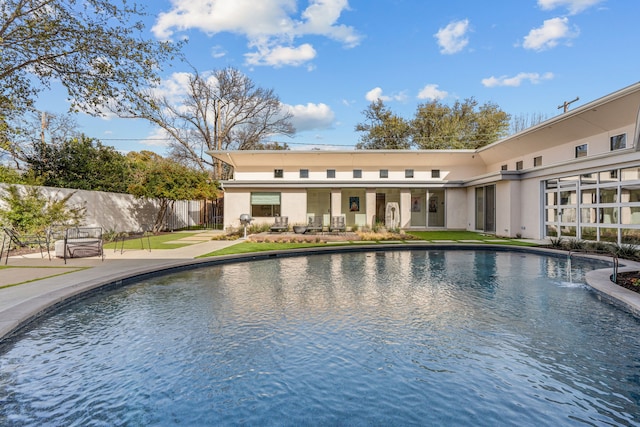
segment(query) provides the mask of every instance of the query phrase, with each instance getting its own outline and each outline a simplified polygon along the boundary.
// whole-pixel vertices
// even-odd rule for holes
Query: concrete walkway
[[[243,240],[228,241],[224,240],[211,240],[213,232],[197,234],[199,238],[185,237],[185,241],[176,240],[189,245],[177,249],[147,250],[121,250],[105,249],[104,261],[97,257],[68,259],[66,265],[63,259],[53,258],[49,260],[47,256],[43,259],[40,253],[10,257],[7,266],[11,268],[0,269],[0,340],[20,326],[28,322],[49,308],[75,296],[108,283],[118,282],[129,277],[163,269],[175,268],[192,263],[196,257],[243,242]]]

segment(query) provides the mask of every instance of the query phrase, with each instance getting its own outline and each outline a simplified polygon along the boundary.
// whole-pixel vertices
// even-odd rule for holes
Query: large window
[[[640,240],[640,166],[630,168],[594,171],[577,176],[560,177],[545,182],[544,190],[545,196],[544,217],[546,237],[555,236],[575,237],[579,239],[605,241],[621,244],[628,243],[638,244]]]
[[[281,193],[277,192],[255,192],[251,194],[251,217],[273,217],[281,215]]]

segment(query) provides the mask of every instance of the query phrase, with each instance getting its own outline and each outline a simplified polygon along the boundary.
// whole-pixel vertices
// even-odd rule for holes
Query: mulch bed
[[[617,279],[616,283],[621,286],[625,288],[635,292],[640,293],[640,272],[636,271],[631,272],[619,272],[617,275]]]

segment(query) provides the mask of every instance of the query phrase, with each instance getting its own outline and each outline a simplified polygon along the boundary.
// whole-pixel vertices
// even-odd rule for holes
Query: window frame
[[[588,153],[588,145],[587,143],[576,146],[575,145],[575,150],[574,155],[575,153],[575,158],[578,158],[587,157]]]
[[[284,170],[282,169],[274,169],[274,178],[283,178],[284,176]]]
[[[327,169],[326,172],[326,177],[329,179],[335,179],[336,177],[336,170],[334,169]]]
[[[626,133],[622,133],[622,134],[615,135],[610,137],[610,151],[615,151],[627,148],[626,141]]]
[[[414,178],[415,174],[415,173],[414,169],[405,169],[405,178]]]

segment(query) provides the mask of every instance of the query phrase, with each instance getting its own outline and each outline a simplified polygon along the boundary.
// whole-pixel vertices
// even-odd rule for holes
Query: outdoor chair
[[[346,232],[345,216],[334,216],[331,218],[330,231],[332,232],[336,232],[338,233],[342,232]]]
[[[129,239],[140,238],[141,248],[143,251],[145,248],[144,239],[147,238],[147,243],[148,251],[151,252],[151,246],[150,237],[153,233],[152,232],[152,226],[149,224],[142,224],[138,230],[134,232],[119,233],[116,239],[114,250],[115,253],[119,242],[121,244],[120,253],[122,254],[124,251],[124,244],[125,240]]]
[[[100,256],[103,261],[104,257],[102,234],[102,227],[75,227],[66,230],[64,239],[62,242],[62,254],[65,264],[68,258],[96,256]],[[59,250],[60,240],[56,244],[56,255],[60,257]]]
[[[310,215],[309,219],[308,224],[306,227],[307,232],[322,232],[323,230],[323,224],[322,217],[318,216],[311,217]]]
[[[286,216],[277,216],[276,215],[274,224],[270,227],[270,231],[273,232],[281,232],[288,231],[289,228],[288,223],[288,217]]]
[[[15,248],[19,248],[32,247],[37,245],[40,251],[42,259],[43,258],[45,249],[50,256],[46,237],[36,234],[23,234],[10,227],[3,227],[3,239],[2,246],[0,250],[0,261],[6,247],[5,265],[8,263],[8,259],[12,246]]]

